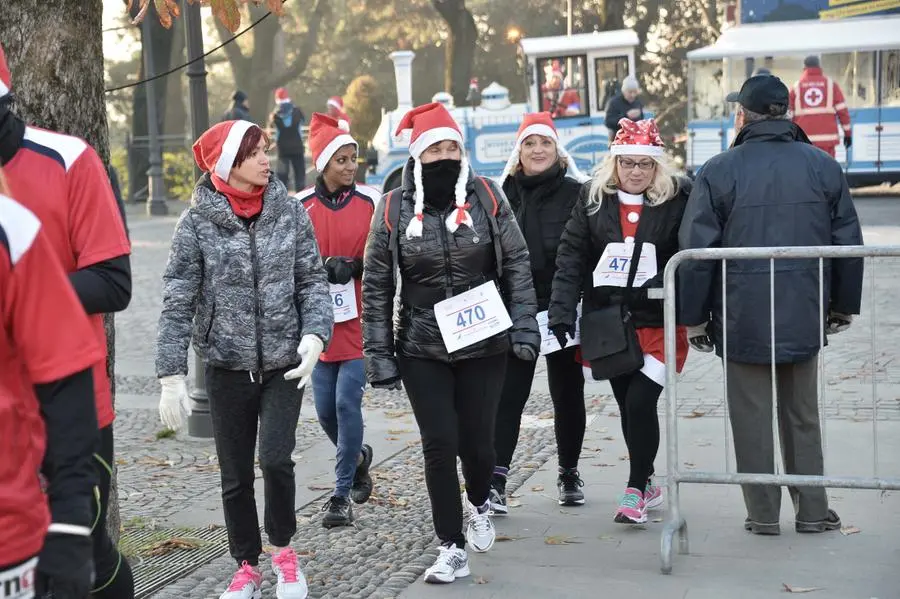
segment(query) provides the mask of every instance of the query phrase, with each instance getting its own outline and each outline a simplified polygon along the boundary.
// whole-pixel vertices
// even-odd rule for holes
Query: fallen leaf
[[[522,502],[516,499],[511,498],[507,500],[507,506],[513,508],[520,507],[522,506]]]
[[[597,539],[607,541],[612,540],[616,540],[615,536],[609,535],[600,535]]]
[[[621,461],[624,461],[629,460],[630,456],[627,454],[623,455],[622,455],[617,458]]]
[[[508,497],[513,498],[521,498],[522,496],[522,494],[518,493],[512,493],[508,495]]]
[[[399,440],[399,438],[395,436],[387,436],[389,437],[385,437],[385,440],[391,441],[395,441]]]
[[[195,541],[178,538],[173,538],[162,541],[160,541],[152,545],[146,553],[151,556],[162,556],[177,550],[190,550],[198,548],[200,545]]]
[[[544,491],[544,486],[542,485],[537,485],[531,488],[531,490],[534,492],[539,492]]]
[[[578,544],[582,542],[575,540],[575,538],[562,535],[557,535],[555,536],[551,536],[545,537],[544,544],[551,545],[557,545]]]
[[[308,485],[307,489],[314,491],[329,491],[333,490],[333,486],[328,485],[316,484],[311,484],[313,485]]]
[[[706,440],[697,440],[695,443],[696,446],[701,447],[711,446],[712,444],[710,441]]]
[[[507,542],[520,540],[520,538],[518,537],[514,537],[506,535],[498,535],[494,538],[496,542]]]
[[[389,418],[401,418],[409,415],[409,412],[401,410],[390,410],[385,412],[385,416]]]
[[[392,435],[396,435],[415,432],[410,429],[388,429],[388,434]]]
[[[608,428],[606,427],[601,427],[597,432],[601,434],[605,434],[608,432]]]
[[[696,468],[696,465],[694,463],[688,462],[684,462],[684,467],[688,469],[692,469]]]
[[[592,466],[599,467],[610,467],[614,466],[612,464],[604,463],[593,463]]]
[[[617,413],[610,413],[608,416],[611,418],[619,418],[620,416],[620,414],[616,412]]]
[[[602,438],[602,440],[609,441],[614,441],[615,439],[615,437],[611,436],[607,436]]]
[[[707,412],[699,410],[698,409],[694,409],[691,413],[683,417],[686,418],[696,418],[704,416]]]
[[[840,529],[841,534],[845,536],[862,532],[859,528],[855,526],[847,526]]]
[[[476,584],[487,584],[488,580],[481,576],[476,576],[478,577],[474,577],[473,582]]]
[[[825,590],[821,587],[800,587],[788,585],[787,583],[783,583],[783,587],[786,592],[791,593],[808,593],[820,590]]]

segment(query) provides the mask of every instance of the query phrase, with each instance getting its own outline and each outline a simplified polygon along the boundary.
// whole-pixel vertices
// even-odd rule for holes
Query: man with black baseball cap
[[[785,473],[823,475],[823,459],[817,395],[817,365],[822,328],[830,335],[846,330],[860,309],[863,272],[862,259],[826,260],[823,285],[824,306],[820,306],[819,262],[815,260],[775,260],[774,272],[774,339],[770,339],[770,272],[766,261],[730,260],[727,265],[727,292],[723,298],[720,266],[709,260],[687,261],[679,272],[679,322],[687,326],[690,343],[697,351],[722,351],[727,344],[726,386],[738,471],[744,473],[772,473],[775,458],[772,425],[773,402],[777,405]],[[749,78],[738,93],[729,94],[728,100],[738,103],[735,121],[737,135],[731,148],[707,161],[695,182],[684,213],[679,236],[681,248],[861,245],[861,229],[841,166],[832,157],[813,146],[800,127],[790,121],[788,90],[781,80],[769,74]],[[780,534],[781,487],[771,485],[743,485],[743,492],[748,515],[743,527],[756,534]],[[824,488],[790,487],[795,506],[795,527],[798,532],[820,532],[839,529],[842,521],[829,506]],[[772,360],[775,364],[776,397],[772,397]]]

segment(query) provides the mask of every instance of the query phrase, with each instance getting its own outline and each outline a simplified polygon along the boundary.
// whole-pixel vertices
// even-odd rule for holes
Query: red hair
[[[238,168],[252,153],[255,150],[261,139],[265,139],[266,147],[268,147],[269,139],[265,132],[258,126],[254,126],[249,128],[243,137],[234,161],[232,168]]]

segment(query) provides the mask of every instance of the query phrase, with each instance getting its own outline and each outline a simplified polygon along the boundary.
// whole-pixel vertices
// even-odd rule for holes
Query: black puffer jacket
[[[548,318],[549,327],[560,325],[573,326],[576,320],[576,307],[579,299],[583,299],[583,314],[621,301],[624,289],[615,287],[593,287],[592,273],[608,243],[624,241],[621,228],[619,199],[616,194],[604,194],[599,211],[589,215],[586,201],[591,184],[586,182],[563,235],[557,257],[557,271],[554,278]],[[673,198],[657,206],[643,205],[637,235],[639,240],[656,245],[657,275],[645,283],[643,287],[632,291],[630,306],[635,327],[663,327],[663,302],[657,299],[647,299],[646,289],[662,287],[665,266],[674,254],[678,252],[678,234],[692,182],[686,178],[676,178],[676,194]]]
[[[393,192],[392,202],[402,201],[398,226],[401,298],[398,317],[393,324],[395,291],[384,198],[377,204],[366,248],[362,288],[364,353],[368,380],[372,383],[392,381],[399,378],[395,355],[451,362],[508,352],[511,343],[523,343],[537,350],[541,342],[535,318],[536,303],[526,245],[502,191],[489,181],[499,205],[497,214],[503,258],[503,271],[500,287],[514,325],[510,330],[448,355],[435,318],[432,301],[421,301],[424,295],[439,301],[448,297],[447,287],[453,296],[493,278],[496,264],[489,218],[475,194],[473,177],[468,182],[468,198],[474,229],[462,225],[454,234],[448,231],[444,222],[453,206],[440,213],[425,205],[422,238],[407,239],[404,233],[414,212],[412,161],[404,169],[402,188]]]
[[[746,125],[737,136],[732,148],[710,159],[696,179],[680,234],[682,248],[863,245],[859,220],[840,164],[810,143],[803,132],[790,121],[761,121]],[[728,260],[726,278],[728,295],[723,299],[720,261],[687,261],[679,270],[679,321],[686,325],[697,325],[712,320],[712,330],[718,353],[722,355],[723,335],[727,329],[727,359],[733,362],[767,364],[772,359],[770,309],[770,260]],[[818,355],[823,324],[819,310],[859,314],[863,280],[863,259],[824,260],[823,307],[820,303],[818,260],[775,260],[775,363],[797,363]],[[726,323],[721,322],[723,304],[727,306]]]
[[[553,279],[556,269],[556,256],[561,237],[579,195],[581,183],[568,176],[565,168],[555,166],[543,173],[527,177],[520,171],[508,177],[504,182],[503,187],[527,244],[531,261],[532,275],[537,298],[538,311],[548,310]]]

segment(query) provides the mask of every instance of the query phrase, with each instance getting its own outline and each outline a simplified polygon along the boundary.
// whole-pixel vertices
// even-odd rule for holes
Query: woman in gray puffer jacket
[[[398,388],[402,378],[422,436],[426,478],[436,533],[442,543],[436,563],[425,572],[425,581],[447,583],[468,574],[467,543],[477,552],[490,550],[495,538],[488,498],[494,462],[494,424],[509,351],[524,359],[535,361],[540,341],[536,320],[536,302],[526,244],[502,191],[493,182],[471,176],[463,150],[460,130],[444,106],[434,103],[411,110],[400,123],[399,131],[412,128],[410,147],[411,158],[404,171],[402,188],[388,193],[377,206],[366,248],[363,275],[363,346],[369,383],[376,387]],[[456,467],[457,454],[463,462],[469,519],[465,537],[462,532],[462,511]],[[513,326],[499,326],[460,341],[469,332],[490,323],[494,315],[508,316]],[[400,306],[396,330],[392,324],[397,283],[400,287]],[[445,299],[461,305],[446,310]],[[495,298],[492,303],[481,303],[489,294]],[[395,280],[395,263],[399,268],[399,281]]]
[[[333,310],[327,281],[310,219],[300,201],[289,196],[283,184],[271,172],[265,150],[268,141],[259,127],[246,121],[227,121],[211,127],[194,145],[195,160],[206,173],[194,189],[190,208],[183,213],[176,227],[164,279],[163,307],[159,323],[156,369],[163,388],[159,411],[164,424],[176,430],[183,424],[182,406],[186,405],[187,350],[190,339],[207,366],[205,374],[217,454],[221,471],[223,504],[230,551],[239,568],[222,599],[257,595],[262,579],[257,567],[262,548],[253,489],[255,442],[259,430],[259,460],[265,483],[265,528],[274,550],[271,562],[278,577],[278,597],[306,597],[306,583],[289,541],[296,531],[294,463],[292,459],[303,388],[332,332]]]

